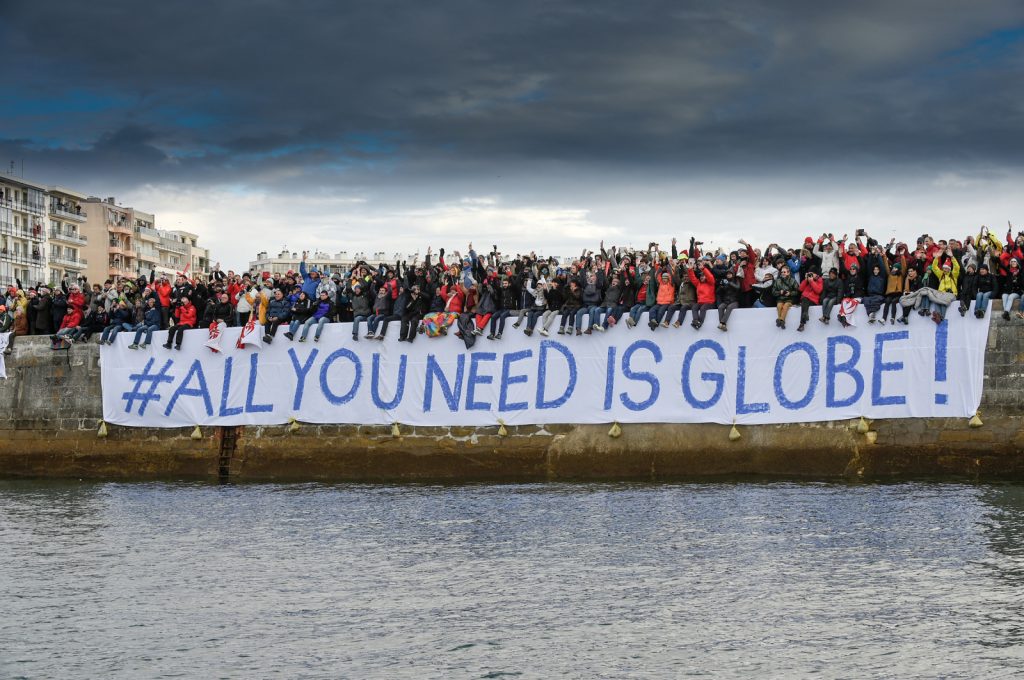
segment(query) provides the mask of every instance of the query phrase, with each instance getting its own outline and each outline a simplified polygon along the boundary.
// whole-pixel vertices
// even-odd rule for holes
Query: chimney
[[[111,205],[115,205],[115,197],[111,196],[106,198],[106,202]]]

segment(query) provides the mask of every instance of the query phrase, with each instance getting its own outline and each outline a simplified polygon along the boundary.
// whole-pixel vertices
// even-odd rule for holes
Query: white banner
[[[854,328],[820,324],[813,308],[806,332],[796,332],[799,310],[791,310],[787,330],[776,328],[774,309],[739,310],[732,315],[728,332],[717,330],[714,310],[700,332],[689,327],[649,329],[643,322],[631,330],[621,323],[604,333],[580,336],[527,337],[507,324],[503,340],[479,339],[471,351],[454,335],[430,338],[420,334],[414,343],[397,342],[398,322],[385,341],[351,339],[351,324],[328,324],[319,342],[289,342],[280,332],[271,346],[237,348],[239,328],[226,329],[218,354],[207,347],[208,329],[186,331],[182,350],[164,350],[165,332],[156,333],[147,350],[128,350],[132,333],[119,333],[115,345],[101,348],[104,420],[114,424],[151,427],[282,424],[292,417],[302,422],[333,424],[494,425],[500,419],[509,424],[640,422],[789,423],[855,418],[970,417],[981,403],[988,318],[960,317],[953,306],[948,319],[939,325],[914,313],[909,326],[870,324],[862,311]]]

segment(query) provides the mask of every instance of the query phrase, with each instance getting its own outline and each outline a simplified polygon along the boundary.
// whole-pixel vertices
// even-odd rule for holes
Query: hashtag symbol
[[[155,373],[150,372],[156,359],[150,358],[141,373],[131,374],[128,379],[135,382],[131,391],[122,393],[122,399],[127,402],[125,412],[131,413],[136,401],[140,402],[138,415],[143,416],[147,406],[152,401],[159,402],[161,398],[156,392],[162,382],[171,383],[174,379],[166,373],[172,365],[174,361],[168,360],[159,372]],[[148,387],[144,391],[142,387],[148,383]]]

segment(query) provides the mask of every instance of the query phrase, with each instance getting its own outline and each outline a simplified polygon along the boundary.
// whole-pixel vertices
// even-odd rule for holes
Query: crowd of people
[[[940,324],[953,304],[959,313],[983,317],[993,296],[1002,301],[1002,316],[1024,318],[1019,301],[1023,292],[1024,232],[1013,235],[1012,224],[1003,242],[986,227],[962,240],[937,240],[925,234],[912,246],[891,239],[886,245],[858,229],[853,239],[824,232],[791,249],[772,243],[761,250],[741,239],[736,249],[708,251],[693,237],[684,247],[673,238],[668,250],[653,242],[644,250],[600,246],[598,252],[586,250],[568,266],[533,253],[508,256],[496,248],[480,254],[469,244],[465,253],[427,250],[425,259],[412,263],[358,263],[348,271],[322,272],[308,265],[305,252],[298,271],[237,273],[216,267],[208,278],[154,275],[94,283],[63,280],[58,287],[11,285],[0,308],[0,332],[13,331],[10,339],[27,334],[50,335],[55,350],[93,338],[112,345],[121,332],[130,335],[130,349],[146,349],[156,331],[169,330],[164,348],[181,348],[186,329],[244,325],[250,321],[261,325],[264,345],[281,336],[291,342],[319,341],[326,323],[351,322],[352,340],[383,340],[395,325],[399,341],[412,342],[419,334],[436,338],[453,333],[471,347],[477,338],[500,339],[509,327],[540,336],[602,332],[620,322],[631,329],[645,322],[651,331],[689,325],[698,332],[715,311],[718,330],[727,331],[734,310],[755,307],[776,309],[775,326],[785,330],[791,307],[799,307],[799,332],[812,322],[850,324],[854,314],[862,314],[869,323],[907,324],[914,311]]]

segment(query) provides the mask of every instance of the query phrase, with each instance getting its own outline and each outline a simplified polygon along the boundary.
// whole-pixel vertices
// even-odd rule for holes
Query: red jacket
[[[163,284],[158,282],[153,286],[159,298],[161,306],[168,309],[170,305],[170,296],[172,291],[172,287],[169,283]]]
[[[197,314],[195,306],[190,303],[186,305],[179,306],[175,312],[175,317],[179,325],[188,325],[194,327],[196,326]]]
[[[748,292],[752,289],[754,283],[756,282],[755,273],[757,262],[756,255],[752,247],[748,244],[747,251],[748,258],[746,266],[742,269],[741,291]]]
[[[237,302],[239,294],[241,288],[237,283],[231,282],[227,288],[227,292],[229,296],[229,300],[232,306],[233,307],[237,306]]]
[[[85,300],[84,295],[80,292],[73,293],[70,293],[67,297],[67,303],[69,308],[76,308],[80,310],[84,308],[85,304]]]
[[[697,295],[697,300],[699,304],[715,304],[715,294],[716,284],[714,276],[710,268],[704,267],[705,279],[702,283],[692,269],[687,270],[689,277],[696,289]]]
[[[823,282],[821,278],[815,277],[813,281],[807,277],[803,279],[799,287],[800,292],[802,297],[807,299],[816,305],[820,303],[820,298],[823,288]]]
[[[464,304],[465,296],[458,284],[453,284],[450,286],[442,286],[441,293],[441,297],[446,301],[446,307],[445,311],[459,313],[464,312]],[[449,303],[449,295],[454,292],[454,294]]]
[[[70,328],[74,328],[81,325],[83,319],[82,312],[82,308],[79,304],[73,306],[69,304],[68,310],[65,314],[60,325],[60,329]],[[78,297],[82,297],[80,293]]]

